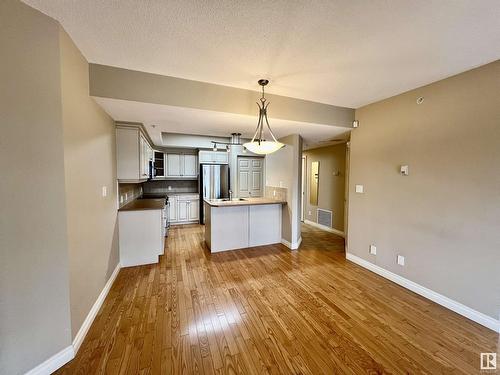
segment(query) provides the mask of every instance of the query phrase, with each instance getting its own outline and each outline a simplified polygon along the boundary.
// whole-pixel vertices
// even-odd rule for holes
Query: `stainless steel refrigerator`
[[[203,201],[205,199],[215,199],[228,198],[229,196],[230,184],[229,169],[228,165],[222,164],[200,164],[200,171],[200,223],[204,225],[205,211]]]

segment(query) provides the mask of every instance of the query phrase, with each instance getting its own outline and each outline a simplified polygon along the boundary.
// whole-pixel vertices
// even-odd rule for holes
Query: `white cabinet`
[[[140,138],[140,174],[141,178],[143,178],[147,179],[149,176],[149,162],[153,160],[153,150],[147,141],[141,133]]]
[[[167,174],[166,172],[167,177],[176,177],[181,176],[181,155],[179,154],[168,153],[166,156],[167,164]]]
[[[150,145],[138,127],[124,126],[123,127],[117,126],[116,131],[116,145],[117,167],[117,177],[120,182],[142,182],[148,180],[149,168],[149,161],[153,159],[153,151]]]
[[[188,194],[184,195],[169,195],[170,209],[170,224],[178,224],[198,222],[199,218],[199,199],[198,194]]]
[[[166,153],[166,177],[196,178],[198,175],[198,160],[196,155],[192,154],[170,153]]]
[[[119,239],[120,262],[123,267],[135,266],[139,265],[157,263],[159,255],[163,254],[164,248],[164,235],[163,210],[118,211]]]
[[[170,205],[169,212],[169,217],[170,223],[174,223],[178,221],[178,210],[177,201],[176,197],[172,196],[173,197],[169,197],[169,207]]]
[[[199,199],[197,199],[189,201],[188,210],[188,217],[189,221],[198,221],[199,219],[199,213],[200,209],[199,204]]]
[[[183,176],[186,177],[197,177],[198,174],[197,155],[185,154],[184,157],[184,165]]]
[[[178,200],[178,220],[179,222],[183,222],[188,221],[188,216],[189,208],[188,210],[189,201],[185,200]]]
[[[208,164],[228,164],[229,160],[229,156],[227,152],[223,151],[207,151],[201,150],[203,151],[199,151],[198,158],[199,156],[199,163]]]

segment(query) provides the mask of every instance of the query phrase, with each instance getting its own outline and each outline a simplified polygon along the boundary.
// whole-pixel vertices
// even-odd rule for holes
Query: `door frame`
[[[302,168],[301,189],[301,222],[304,222],[305,218],[305,212],[306,206],[305,202],[307,186],[307,157],[306,155],[302,155]]]

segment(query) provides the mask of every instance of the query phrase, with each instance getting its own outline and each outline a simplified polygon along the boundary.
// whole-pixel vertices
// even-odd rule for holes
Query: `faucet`
[[[229,200],[232,200],[232,194],[233,196],[232,190],[229,190]]]

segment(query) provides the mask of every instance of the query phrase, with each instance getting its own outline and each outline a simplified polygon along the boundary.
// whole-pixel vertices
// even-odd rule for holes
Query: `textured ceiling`
[[[400,93],[495,60],[500,57],[500,0],[336,0],[298,1],[280,0],[268,1],[122,0],[24,0],[29,4],[60,21],[63,26],[90,62],[256,90],[257,78],[266,77],[272,80],[268,92],[287,96],[354,108]]]
[[[154,144],[159,146],[163,144],[161,132],[229,137],[231,132],[240,132],[244,138],[252,138],[257,122],[257,115],[251,116],[163,105],[104,98],[94,98],[105,111],[117,121],[130,121],[143,123]],[[315,124],[277,119],[270,119],[270,124],[275,134],[278,138],[293,134],[300,134],[304,140],[304,147],[308,148],[330,144],[333,139],[346,139],[351,129],[336,126]],[[269,135],[266,129],[265,134]]]

